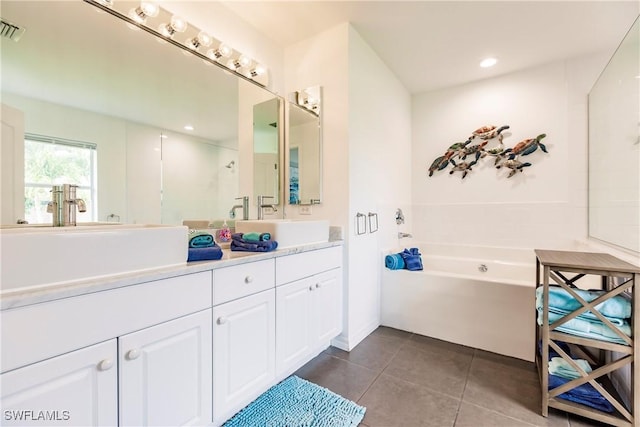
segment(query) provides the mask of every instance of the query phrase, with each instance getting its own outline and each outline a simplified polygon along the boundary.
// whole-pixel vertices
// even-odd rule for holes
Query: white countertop
[[[314,250],[343,245],[343,240],[335,240],[327,242],[284,248],[269,252],[233,252],[227,249],[223,249],[223,258],[215,261],[199,261],[179,264],[156,269],[132,272],[124,274],[95,277],[84,280],[54,283],[26,288],[12,289],[0,294],[0,310],[5,310],[40,303],[128,286],[188,274],[211,270],[257,261],[275,258]]]

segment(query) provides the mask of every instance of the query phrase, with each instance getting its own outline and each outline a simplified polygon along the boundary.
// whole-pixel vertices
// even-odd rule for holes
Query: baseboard
[[[380,326],[379,320],[377,319],[362,327],[356,334],[352,336],[348,336],[343,333],[338,336],[331,341],[331,345],[345,351],[350,351],[354,348],[363,340]]]

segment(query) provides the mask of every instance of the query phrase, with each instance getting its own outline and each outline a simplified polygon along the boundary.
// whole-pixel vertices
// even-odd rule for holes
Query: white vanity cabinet
[[[2,374],[0,378],[2,393],[1,404],[3,426],[113,426],[118,424],[118,403],[117,386],[118,380],[116,339],[97,344]]]
[[[278,258],[276,262],[276,276],[278,285],[276,289],[276,366],[278,377],[289,375],[329,345],[331,340],[341,333],[342,321],[342,259],[341,246]]]
[[[119,401],[119,426],[208,425],[212,419],[212,340],[211,309],[203,311],[123,336],[118,339]]]
[[[212,420],[211,331],[212,273],[208,271],[154,281],[1,311],[2,328],[1,397],[3,424],[11,425],[6,418],[6,410],[22,411],[32,417],[39,415],[40,411],[58,411],[45,416],[69,417],[65,420],[39,419],[32,425],[79,425],[83,426],[120,425],[209,425]],[[16,421],[15,425],[25,425],[24,421]]]
[[[214,425],[220,425],[266,390],[275,381],[275,320],[274,259],[214,270],[214,301],[228,301],[214,306],[213,311],[213,379]]]

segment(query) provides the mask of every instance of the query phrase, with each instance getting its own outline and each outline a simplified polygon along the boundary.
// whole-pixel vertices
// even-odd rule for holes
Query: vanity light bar
[[[140,6],[125,12],[118,10],[113,0],[83,0],[86,2],[124,20],[128,23],[146,31],[199,57],[208,63],[212,63],[243,78],[256,83],[264,87],[268,85],[268,74],[266,68],[249,57],[237,51],[189,23],[181,17],[173,15],[167,10],[153,2],[142,0]],[[178,40],[179,35],[185,33],[184,44]],[[217,48],[208,48],[211,46],[217,46]]]

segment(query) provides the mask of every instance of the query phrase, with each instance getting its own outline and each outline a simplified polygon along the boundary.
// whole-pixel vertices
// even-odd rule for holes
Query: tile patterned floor
[[[528,426],[579,427],[603,426],[604,424],[552,409],[547,419],[540,415],[540,389],[535,366],[531,363],[390,328],[380,327],[350,352],[331,347],[297,371],[296,375],[325,387],[366,407],[367,413],[360,427],[417,427],[422,426],[445,427],[524,427]]]

